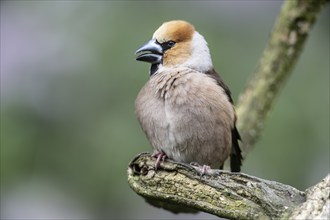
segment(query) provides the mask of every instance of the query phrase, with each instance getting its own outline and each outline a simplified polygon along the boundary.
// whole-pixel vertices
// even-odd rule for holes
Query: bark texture
[[[201,176],[196,170],[189,165],[167,160],[161,163],[156,173],[154,169],[155,159],[148,153],[142,153],[134,158],[129,165],[128,172],[128,181],[131,188],[137,193],[145,198],[151,204],[168,210],[176,212],[196,210],[210,213],[220,217],[231,219],[272,219],[276,218],[287,219],[326,219],[329,215],[329,208],[330,200],[329,196],[330,184],[330,177],[329,175],[317,185],[310,188],[303,192],[284,184],[273,181],[265,180],[242,173],[235,173],[219,170],[212,170],[209,174]],[[186,210],[180,208],[185,206]]]
[[[303,203],[296,208],[292,214],[291,213],[290,219],[294,220],[295,219],[330,219],[330,175],[328,174],[324,179],[317,184],[315,186],[311,187],[305,191],[306,197],[306,202]]]

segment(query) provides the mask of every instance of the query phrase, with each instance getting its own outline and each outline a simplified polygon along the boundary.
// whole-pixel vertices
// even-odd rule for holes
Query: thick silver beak
[[[141,61],[147,62],[153,64],[158,64],[162,62],[163,52],[163,50],[161,46],[156,40],[153,39],[151,40],[139,48],[135,53],[136,54],[137,54],[136,60]]]

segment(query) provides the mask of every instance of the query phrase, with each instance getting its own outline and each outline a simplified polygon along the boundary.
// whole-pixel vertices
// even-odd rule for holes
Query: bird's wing
[[[232,151],[230,157],[230,163],[231,171],[234,172],[240,172],[240,168],[242,164],[242,159],[241,150],[239,144],[239,140],[241,140],[240,134],[239,133],[236,127],[236,114],[235,117],[234,125],[231,131],[232,139]],[[228,87],[224,82],[218,73],[213,69],[211,70],[206,72],[205,74],[212,78],[216,80],[219,86],[221,86],[224,90],[227,96],[229,101],[233,104],[233,100],[231,96],[231,93]]]

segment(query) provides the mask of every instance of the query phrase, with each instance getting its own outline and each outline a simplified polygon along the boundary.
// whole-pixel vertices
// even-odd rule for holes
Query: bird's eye
[[[177,42],[171,41],[167,41],[161,44],[161,45],[164,51],[165,51],[173,47],[176,43]]]
[[[167,44],[168,47],[173,47],[175,44],[175,42],[173,41],[168,41]]]

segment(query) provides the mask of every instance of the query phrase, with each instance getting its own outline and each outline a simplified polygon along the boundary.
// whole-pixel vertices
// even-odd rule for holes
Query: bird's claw
[[[156,161],[154,166],[155,172],[156,172],[160,165],[160,162],[165,160],[167,157],[167,156],[164,152],[155,150],[152,155],[152,157],[156,158]]]
[[[196,162],[191,162],[190,164],[197,172],[200,176],[201,177],[206,174],[207,175],[213,175],[214,171],[213,173],[213,169],[211,169],[211,167],[207,165],[201,165]]]

